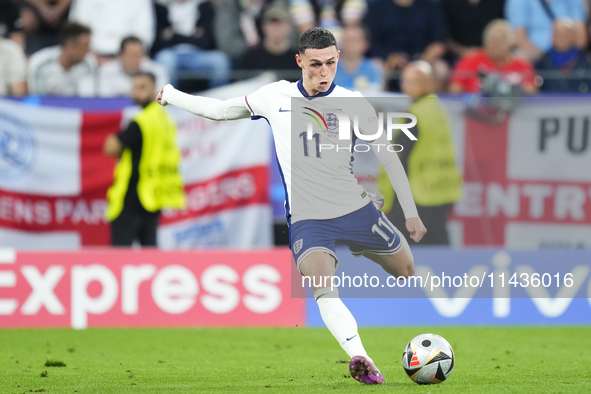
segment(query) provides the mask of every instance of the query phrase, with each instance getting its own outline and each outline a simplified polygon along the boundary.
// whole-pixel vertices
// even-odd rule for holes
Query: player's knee
[[[408,277],[415,275],[414,259],[411,253],[408,253],[408,255],[406,259],[405,258],[405,263],[403,267],[403,276]]]
[[[335,272],[337,262],[335,257],[325,252],[314,252],[302,260],[299,266],[300,272],[305,276],[333,276]]]
[[[402,266],[399,270],[399,276],[401,276],[407,278],[414,275],[415,271],[414,262],[411,260]]]

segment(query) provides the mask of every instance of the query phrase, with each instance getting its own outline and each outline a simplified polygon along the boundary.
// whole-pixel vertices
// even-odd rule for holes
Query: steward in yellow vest
[[[160,210],[165,208],[180,209],[186,205],[183,182],[178,169],[181,155],[176,142],[176,125],[163,108],[154,101],[155,87],[153,74],[143,73],[134,77],[132,95],[136,103],[144,108],[126,129],[117,135],[108,135],[104,147],[105,154],[120,158],[114,172],[114,182],[107,192],[108,205],[105,216],[111,224],[113,246],[130,246],[136,239],[144,246],[156,246],[156,233]]]
[[[462,178],[455,162],[455,153],[450,122],[446,111],[438,97],[431,92],[432,78],[430,65],[425,62],[416,62],[410,64],[402,74],[402,90],[413,99],[413,103],[407,111],[417,117],[417,125],[409,130],[417,137],[417,141],[411,141],[403,132],[397,136],[394,143],[403,146],[403,150],[399,153],[399,157],[406,171],[419,215],[428,231],[421,244],[450,244],[446,226],[447,219],[454,203],[462,197]],[[403,213],[399,205],[396,201],[389,216],[394,224]]]
[[[406,140],[401,144],[409,146],[406,152],[401,152],[401,160],[406,159],[405,166],[415,201],[417,205],[432,207],[453,203],[461,197],[462,178],[455,164],[455,151],[452,139],[452,135],[448,116],[439,99],[434,93],[416,100],[407,111],[417,117],[416,136],[419,139],[407,145],[406,141],[411,141],[405,136],[398,136],[397,141]]]

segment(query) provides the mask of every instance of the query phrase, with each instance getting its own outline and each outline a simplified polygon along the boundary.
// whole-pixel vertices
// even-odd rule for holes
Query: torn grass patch
[[[63,361],[55,360],[47,360],[45,364],[46,367],[66,367],[66,365]]]

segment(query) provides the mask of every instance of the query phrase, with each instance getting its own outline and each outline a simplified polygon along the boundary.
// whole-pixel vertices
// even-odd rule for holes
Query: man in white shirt
[[[170,85],[165,86],[156,99],[163,105],[171,104],[203,117],[218,120],[265,117],[272,128],[280,167],[287,195],[286,207],[287,219],[290,226],[292,255],[302,275],[312,278],[312,287],[324,323],[351,359],[349,369],[355,379],[366,384],[384,384],[384,378],[365,350],[359,336],[355,319],[338,296],[338,290],[329,283],[322,284],[322,278],[334,276],[338,263],[335,251],[336,239],[346,244],[354,255],[362,255],[379,264],[391,275],[407,277],[414,274],[414,261],[407,242],[402,235],[386,218],[373,202],[368,194],[357,182],[351,171],[351,151],[347,149],[321,151],[318,146],[334,140],[334,132],[322,118],[326,127],[312,136],[297,131],[292,134],[293,122],[292,112],[301,112],[299,107],[291,108],[299,101],[310,102],[305,109],[322,116],[313,109],[316,99],[331,98],[350,100],[354,98],[367,104],[358,113],[365,115],[371,106],[359,93],[346,90],[333,83],[339,57],[335,37],[327,29],[316,27],[305,31],[300,38],[297,62],[302,71],[302,78],[296,83],[281,81],[264,86],[253,94],[225,101],[189,95],[176,90]],[[372,143],[372,149],[384,167],[399,198],[406,218],[406,227],[415,243],[419,241],[427,231],[418,216],[406,174],[396,153],[384,148],[390,145],[384,133]],[[376,133],[375,111],[371,107],[372,117],[360,117],[359,126],[364,135]]]
[[[29,62],[28,77],[29,92],[33,94],[63,96],[76,96],[88,97],[96,95],[96,76],[97,62],[95,56],[89,52],[91,36],[91,31],[88,27],[75,23],[70,23],[63,27],[60,38],[61,45],[43,49],[32,55]]]
[[[156,88],[160,89],[169,82],[168,74],[165,68],[146,57],[144,48],[141,40],[137,37],[133,36],[129,36],[122,41],[118,58],[110,61],[102,65],[99,69],[99,95],[103,97],[128,96],[132,86],[134,76],[141,72],[147,72],[155,75],[156,79]]]
[[[27,94],[26,73],[26,58],[24,53],[20,46],[11,40],[0,37],[0,96],[23,96]]]
[[[89,26],[93,32],[91,44],[91,48],[96,54],[104,57],[115,56],[119,49],[121,41],[126,37],[132,35],[139,37],[142,41],[145,48],[150,48],[154,39],[155,32],[153,8],[152,2],[148,0],[75,0],[72,5],[68,19]]]
[[[171,29],[168,33],[169,37],[159,42],[161,48],[154,57],[155,61],[165,67],[173,84],[177,85],[183,72],[189,71],[204,75],[197,78],[207,80],[210,88],[220,87],[228,83],[230,79],[231,63],[227,56],[221,51],[216,49],[216,44],[220,45],[219,37],[214,37],[213,21],[216,10],[212,1],[192,0],[171,0],[166,3],[169,21]]]

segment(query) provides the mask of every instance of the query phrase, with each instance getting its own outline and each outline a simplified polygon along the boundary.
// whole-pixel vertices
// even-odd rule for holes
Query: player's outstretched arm
[[[163,106],[170,104],[199,116],[214,120],[233,120],[251,117],[243,97],[226,100],[225,101],[213,98],[194,96],[176,90],[171,84],[164,86],[156,98],[156,101]]]
[[[406,220],[406,227],[410,234],[410,236],[415,242],[419,242],[427,232],[427,230],[419,217],[406,172],[396,153],[388,151],[386,147],[391,144],[384,135],[377,140],[370,144],[374,152],[383,166],[395,191],[404,213]]]

